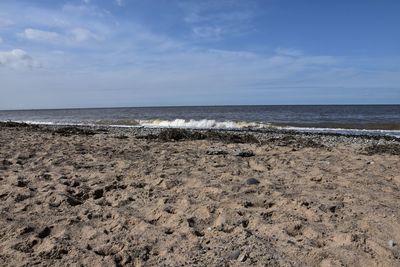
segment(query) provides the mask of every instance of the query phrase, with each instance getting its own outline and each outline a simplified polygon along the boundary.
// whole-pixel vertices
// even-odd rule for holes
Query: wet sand
[[[74,128],[60,129],[0,124],[0,266],[7,266],[400,266],[400,142],[376,138],[267,134],[263,137],[230,133],[201,135],[185,132],[132,133],[119,130],[85,130]]]

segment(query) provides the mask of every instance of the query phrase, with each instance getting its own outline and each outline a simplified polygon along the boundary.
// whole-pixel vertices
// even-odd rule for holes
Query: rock
[[[2,165],[5,166],[10,166],[14,164],[10,161],[5,159],[2,161]]]
[[[238,258],[237,260],[240,262],[242,262],[246,261],[247,257],[247,253],[242,253]]]
[[[228,254],[228,259],[231,260],[235,260],[239,258],[240,254],[240,250],[235,250],[231,252]]]
[[[325,212],[328,212],[335,213],[341,209],[344,208],[344,203],[342,202],[338,202],[331,204],[327,205],[325,204],[321,204],[319,207],[319,209]]]
[[[51,231],[51,228],[50,228],[46,226],[46,227],[43,228],[37,235],[37,237],[42,239],[45,238],[50,235]]]
[[[207,150],[206,154],[209,155],[227,155],[228,153],[228,151],[220,149],[214,148],[210,148],[212,149]]]
[[[258,180],[254,178],[250,178],[246,180],[246,184],[249,185],[256,185],[260,183],[259,180]]]
[[[245,157],[250,157],[255,156],[255,153],[253,151],[249,150],[244,150],[236,149],[238,150],[234,150],[233,153],[234,156]]]
[[[70,183],[70,186],[75,188],[76,187],[80,186],[80,182],[76,180],[72,180]]]
[[[58,195],[54,195],[49,198],[48,203],[49,207],[51,207],[55,208],[59,207],[64,200],[64,197],[62,195],[56,194]]]
[[[42,175],[42,178],[45,180],[51,180],[51,176],[52,178],[51,174],[47,173],[46,173]]]
[[[20,187],[26,187],[28,183],[28,181],[23,177],[18,177],[16,183],[15,181],[15,186]]]
[[[393,240],[389,240],[388,243],[389,247],[392,248],[396,246],[398,244]]]
[[[66,200],[69,205],[74,206],[81,205],[82,203],[81,201],[72,196],[66,196]]]
[[[103,197],[104,191],[101,187],[100,189],[96,189],[93,193],[93,198],[95,199],[99,199]]]
[[[25,239],[25,241],[17,243],[11,247],[14,248],[12,249],[25,253],[32,253],[33,251],[33,247],[37,245],[38,244],[38,240],[36,239],[29,239],[27,242]]]
[[[17,202],[21,202],[31,197],[32,196],[30,192],[25,192],[23,193],[19,193],[15,196],[14,201]]]
[[[322,177],[313,177],[309,180],[317,182],[321,182],[322,181]]]
[[[20,229],[19,234],[22,235],[32,232],[35,230],[34,227],[28,226],[26,227],[22,227],[24,228]]]
[[[333,205],[332,205],[328,208],[330,212],[334,213],[338,210],[343,208],[344,207],[344,203],[343,202],[339,202],[337,203]]]

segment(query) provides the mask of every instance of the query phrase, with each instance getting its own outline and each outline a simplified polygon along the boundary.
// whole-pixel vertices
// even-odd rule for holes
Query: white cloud
[[[93,40],[98,41],[102,39],[98,35],[87,29],[81,28],[75,28],[71,30],[67,31],[67,33],[63,34],[55,32],[29,28],[22,32],[17,35],[28,40],[40,42],[50,43],[54,43],[67,45],[71,45],[89,41]]]
[[[9,67],[16,69],[26,68],[39,67],[39,63],[34,60],[33,59],[28,53],[23,50],[19,49],[14,49],[10,51],[0,51],[0,66]]]
[[[94,40],[98,41],[102,39],[97,35],[89,30],[82,28],[76,28],[70,31],[70,36],[74,42],[84,42],[92,40]]]
[[[82,1],[86,4],[89,4],[90,2],[90,0],[84,0]]]
[[[257,12],[257,8],[253,5],[252,1],[237,1],[224,0],[220,1],[183,1],[179,5],[185,14],[183,19],[192,30],[193,36],[202,39],[219,40],[228,37],[244,35],[254,31],[253,20]]]
[[[216,39],[220,38],[223,32],[221,28],[220,27],[216,27],[207,26],[203,27],[193,27],[192,31],[193,31],[194,36],[199,38]]]
[[[278,48],[274,51],[279,55],[287,56],[298,57],[304,54],[299,50],[286,48]]]
[[[46,31],[36,29],[28,28],[23,31],[23,32],[18,34],[19,36],[29,40],[43,42],[55,42],[59,40],[60,39],[60,35],[56,32]]]
[[[14,24],[11,20],[2,18],[0,18],[0,28],[6,27],[10,26]]]
[[[117,5],[119,6],[123,6],[124,4],[123,0],[115,0]]]

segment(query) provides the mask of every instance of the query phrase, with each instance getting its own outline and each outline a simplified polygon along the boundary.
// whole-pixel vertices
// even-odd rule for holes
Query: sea
[[[257,106],[194,106],[160,107],[139,107],[105,108],[61,109],[21,110],[6,110],[0,111],[0,121],[12,121],[36,124],[63,125],[90,125],[122,127],[168,127],[214,129],[284,129],[303,132],[321,132],[362,135],[382,135],[400,138],[400,105],[261,105]]]

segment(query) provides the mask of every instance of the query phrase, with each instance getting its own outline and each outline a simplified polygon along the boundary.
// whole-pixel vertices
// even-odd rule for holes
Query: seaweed
[[[150,140],[158,140],[167,142],[170,141],[196,140],[210,140],[221,141],[227,143],[259,143],[258,139],[252,135],[248,134],[237,134],[226,132],[209,131],[203,132],[195,131],[191,131],[184,129],[180,129],[170,128],[168,129],[163,129],[159,134],[155,135],[156,134],[151,134],[143,136],[139,136],[138,138]]]
[[[79,135],[92,135],[96,134],[96,132],[88,129],[84,129],[77,127],[69,126],[71,127],[64,127],[56,129],[54,132],[63,135],[61,136]]]
[[[366,148],[365,148],[364,152],[368,155],[381,154],[387,154],[396,155],[400,155],[400,144],[377,144],[375,145],[370,146]]]

